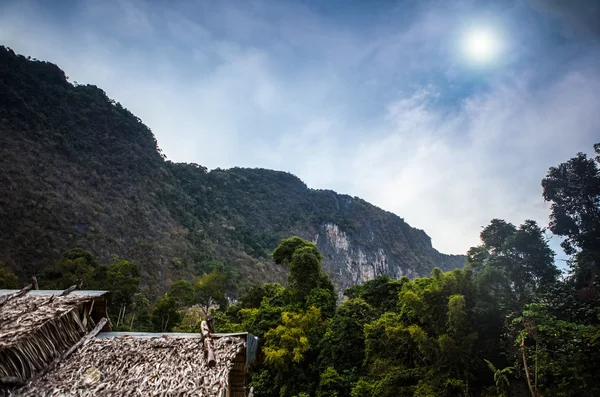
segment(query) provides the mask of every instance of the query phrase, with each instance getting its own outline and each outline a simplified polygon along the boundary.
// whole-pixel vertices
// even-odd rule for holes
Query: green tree
[[[124,317],[127,307],[131,305],[133,297],[137,293],[140,281],[139,266],[128,261],[124,260],[120,260],[107,267],[106,272],[106,288],[110,291],[109,298],[109,309],[113,316],[119,311],[123,312],[122,316]]]
[[[362,365],[365,358],[365,347],[364,326],[370,322],[376,319],[376,311],[361,298],[347,299],[338,308],[335,315],[331,320],[319,345],[319,366],[323,370],[319,387],[319,394],[324,395],[349,396],[353,385],[364,373]]]
[[[18,277],[14,274],[3,267],[3,263],[0,261],[0,289],[14,289],[18,288],[19,282]]]
[[[511,325],[517,329],[515,345],[519,347],[521,363],[528,374],[527,378],[532,395],[538,396],[547,395],[562,397],[585,395],[600,395],[600,383],[597,378],[600,368],[597,353],[600,343],[600,327],[596,326],[579,324],[557,319],[548,309],[547,305],[539,303],[533,303],[526,306],[521,316],[514,319]]]
[[[399,312],[387,312],[375,321],[365,325],[365,360],[367,374],[354,387],[351,395],[358,395],[358,389],[368,396],[450,396],[467,395],[478,385],[473,383],[473,375],[478,369],[478,358],[481,353],[475,347],[478,341],[477,320],[472,310],[476,296],[476,289],[470,272],[458,270],[446,273],[436,269],[429,278],[423,278],[405,282],[399,295]]]
[[[81,284],[83,288],[88,288],[90,284],[94,285],[94,274],[99,265],[95,257],[88,251],[78,248],[67,250],[60,261],[43,271],[39,278],[40,287],[47,289],[66,289],[73,285]]]
[[[344,291],[344,295],[350,298],[361,298],[381,315],[386,312],[395,310],[398,303],[398,296],[403,284],[409,280],[406,276],[398,280],[393,279],[386,275],[380,275],[371,280],[367,281],[362,284],[352,286]]]
[[[178,280],[169,287],[169,295],[173,297],[180,308],[191,306],[195,303],[195,292],[194,285],[190,281],[186,280]]]
[[[279,385],[281,397],[295,396],[302,392],[311,393],[316,389],[318,371],[315,371],[312,360],[317,353],[318,344],[323,330],[320,310],[311,306],[308,310],[297,312],[283,312],[281,316],[281,324],[265,333],[265,343],[263,349],[265,356],[265,365],[275,372],[275,384]]]
[[[183,316],[178,326],[172,329],[176,332],[180,332],[201,333],[201,322],[206,318],[206,314],[201,308],[197,306],[193,306],[183,310]]]
[[[349,386],[346,379],[339,374],[334,367],[329,366],[325,369],[320,378],[319,388],[317,392],[317,397],[335,397],[350,396],[344,393],[349,392]]]
[[[554,263],[554,253],[549,247],[543,231],[535,221],[527,220],[517,228],[511,224],[499,219],[494,219],[481,233],[482,244],[469,250],[467,257],[467,267],[477,273],[482,271],[488,266],[499,270],[505,275],[510,286],[518,309],[532,299],[532,294],[538,293],[544,288],[556,281],[560,273]]]
[[[330,279],[322,270],[321,261],[322,256],[314,244],[297,237],[282,240],[273,253],[273,257],[276,263],[289,266],[290,274],[287,288],[272,284],[253,288],[232,307],[228,311],[228,315],[236,319],[243,329],[247,330],[260,337],[264,344],[263,351],[265,355],[264,369],[256,371],[252,376],[251,385],[255,387],[256,394],[267,397],[288,397],[304,395],[314,395],[318,389],[320,372],[318,362],[321,342],[329,319],[334,315],[336,302],[334,289]]]
[[[565,239],[561,244],[567,254],[576,254],[576,260],[572,262],[574,270],[579,277],[581,282],[590,282],[600,272],[600,166],[600,144],[595,144],[594,148],[597,156],[593,159],[582,153],[564,163],[550,168],[547,175],[542,182],[544,200],[551,202],[550,230],[557,235],[565,237]]]
[[[223,309],[227,307],[226,288],[226,277],[216,269],[210,273],[206,274],[194,284],[194,301],[196,302],[204,309],[205,313],[208,313],[211,307],[217,305]]]
[[[273,258],[277,264],[285,264],[289,265],[290,271],[286,292],[290,298],[290,303],[297,305],[302,308],[306,309],[313,305],[319,308],[325,316],[330,317],[335,312],[335,294],[334,287],[329,277],[323,272],[321,263],[322,257],[315,244],[302,239],[298,237],[291,237],[283,240],[273,253]]]
[[[506,367],[502,369],[497,368],[488,360],[486,359],[484,360],[494,375],[494,380],[499,397],[508,397],[510,392],[510,382],[507,374],[510,375],[514,371],[514,367]]]
[[[152,315],[152,319],[153,327],[155,332],[170,332],[175,327],[179,325],[183,316],[181,311],[178,307],[175,299],[167,293],[155,304]]]
[[[130,314],[131,313],[128,324],[132,331],[149,332],[153,330],[151,305],[149,301],[142,293],[135,293],[132,299]]]

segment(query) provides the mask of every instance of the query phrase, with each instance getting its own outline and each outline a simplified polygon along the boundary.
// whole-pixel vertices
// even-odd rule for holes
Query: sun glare
[[[463,45],[467,57],[474,62],[479,63],[488,63],[497,58],[500,52],[501,43],[497,35],[492,30],[479,29],[470,31],[466,34]]]

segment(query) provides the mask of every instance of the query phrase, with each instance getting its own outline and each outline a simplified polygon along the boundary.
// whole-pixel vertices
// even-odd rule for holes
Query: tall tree
[[[600,144],[595,144],[594,148],[597,155],[595,158],[588,158],[586,154],[580,153],[575,157],[555,167],[551,167],[542,182],[544,200],[551,202],[551,213],[550,230],[555,234],[565,238],[561,245],[567,254],[576,254],[576,259],[573,263],[574,269],[581,281],[591,282],[600,272],[600,169],[598,165],[600,161]]]
[[[324,315],[329,317],[334,314],[336,301],[334,287],[329,277],[322,270],[321,260],[322,256],[315,244],[295,236],[283,240],[273,253],[273,257],[276,263],[289,265],[290,273],[288,280],[289,285],[286,291],[290,299],[290,303],[298,305],[305,309],[311,306],[319,308]]]
[[[482,271],[487,267],[495,268],[503,272],[510,284],[519,308],[525,304],[529,295],[540,291],[540,289],[556,281],[560,273],[554,263],[554,253],[549,247],[544,232],[535,221],[527,220],[517,228],[512,224],[500,219],[493,219],[489,225],[485,227],[481,233],[482,244],[469,250],[467,257],[467,267],[478,272]]]
[[[127,307],[131,306],[132,300],[138,289],[140,280],[139,266],[126,260],[120,260],[110,265],[106,270],[105,288],[110,291],[109,298],[109,308],[114,317],[118,310],[123,312],[124,317]]]

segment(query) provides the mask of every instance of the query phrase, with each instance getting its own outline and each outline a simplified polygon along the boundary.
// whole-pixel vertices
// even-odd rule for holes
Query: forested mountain
[[[466,257],[439,254],[425,232],[411,227],[399,217],[359,199],[327,191],[310,189],[298,178],[288,173],[259,169],[208,170],[196,164],[178,164],[165,160],[151,131],[134,115],[96,86],[71,84],[61,69],[55,65],[19,56],[9,49],[0,47],[0,243],[0,259],[8,269],[23,279],[57,262],[66,250],[77,247],[90,251],[104,265],[122,258],[139,264],[143,285],[156,294],[178,278],[199,276],[218,266],[231,276],[230,292],[257,282],[286,280],[287,270],[273,263],[270,254],[282,238],[297,235],[315,243],[324,256],[324,269],[332,278],[339,294],[346,287],[385,274],[394,277],[427,275],[436,266],[446,270],[462,266]]]
[[[259,169],[208,170],[196,164],[175,164],[164,159],[149,128],[95,86],[71,85],[56,65],[27,59],[0,47],[0,262],[0,288],[16,288],[35,272],[43,289],[63,289],[82,282],[84,288],[109,289],[108,314],[114,331],[197,332],[210,312],[217,332],[250,332],[260,338],[257,360],[248,370],[248,383],[262,397],[426,397],[600,396],[600,281],[600,144],[595,144],[593,158],[581,153],[549,170],[542,182],[543,198],[552,205],[548,228],[528,219],[517,225],[495,218],[481,232],[480,245],[470,248],[466,257],[442,255],[432,248],[429,237],[397,217],[361,200],[329,191],[313,190],[291,174]],[[562,245],[569,257],[567,275],[557,270],[546,232],[563,238]],[[227,295],[240,298],[229,303]]]

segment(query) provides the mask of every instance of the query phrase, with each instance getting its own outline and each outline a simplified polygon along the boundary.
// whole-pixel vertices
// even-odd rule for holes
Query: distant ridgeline
[[[339,291],[382,274],[411,277],[428,275],[435,266],[445,270],[463,266],[465,256],[444,255],[435,250],[426,232],[411,227],[399,217],[359,199],[329,191],[309,189],[300,179],[288,173],[262,169],[209,170],[196,164],[179,164],[165,160],[151,131],[134,115],[96,86],[70,84],[62,70],[53,64],[26,58],[0,46],[0,225],[0,259],[9,270],[24,278],[58,261],[65,250],[78,246],[90,251],[106,264],[118,259],[127,259],[140,265],[143,284],[153,293],[163,290],[170,281],[183,277],[202,274],[218,265],[233,279],[232,294],[252,283],[286,280],[287,270],[274,264],[270,255],[281,239],[293,234],[315,242],[324,256],[324,266]]]

